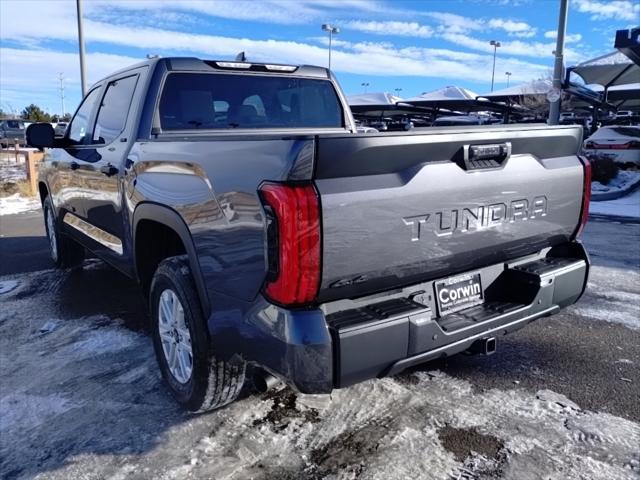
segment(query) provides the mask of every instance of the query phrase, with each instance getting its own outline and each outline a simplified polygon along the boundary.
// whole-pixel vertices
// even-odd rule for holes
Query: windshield
[[[17,129],[24,129],[24,123],[20,121],[14,120],[7,120],[6,123],[8,128]]]
[[[625,127],[619,126],[621,127],[610,127],[601,129],[598,133],[597,137],[603,137],[607,136],[607,129],[610,133],[612,131],[620,135],[630,137],[640,138],[640,127]]]
[[[165,130],[262,128],[343,128],[343,112],[335,90],[330,81],[304,78],[254,75],[184,73],[172,73],[167,76],[161,97],[159,108],[161,128]]]

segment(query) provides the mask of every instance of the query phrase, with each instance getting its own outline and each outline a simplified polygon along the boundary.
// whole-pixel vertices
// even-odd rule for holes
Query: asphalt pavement
[[[427,364],[414,370],[439,368],[468,380],[480,389],[518,385],[532,389],[548,388],[566,395],[586,408],[605,411],[640,422],[640,331],[633,331],[619,324],[607,322],[587,323],[578,315],[570,310],[550,318],[537,321],[533,326],[500,340],[499,354],[487,357],[460,355]],[[41,211],[0,217],[0,276],[42,270],[51,268]],[[61,301],[62,305],[72,305],[73,312],[62,310],[59,315],[80,314],[118,313],[139,323],[146,312],[136,284],[113,269],[102,269],[102,275],[92,276],[91,290],[100,292],[99,297],[91,293],[79,294],[73,281],[66,291],[70,297],[68,302]],[[640,225],[635,222],[610,221],[599,218],[589,221],[582,237],[594,265],[628,270],[637,275],[640,271]],[[591,287],[583,301],[592,298],[597,303],[598,292]],[[619,285],[620,290],[640,290],[637,285]],[[634,363],[620,363],[618,358],[626,358]]]

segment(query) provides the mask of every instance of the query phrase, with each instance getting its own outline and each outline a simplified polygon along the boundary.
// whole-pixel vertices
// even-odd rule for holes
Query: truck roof
[[[117,71],[105,77],[94,83],[94,85],[99,83],[108,78],[145,66],[153,67],[162,63],[168,71],[185,71],[202,72],[221,71],[232,71],[239,73],[258,72],[279,75],[291,75],[308,77],[322,79],[331,79],[331,74],[327,68],[318,66],[252,62],[241,62],[229,60],[207,60],[194,57],[153,57]]]

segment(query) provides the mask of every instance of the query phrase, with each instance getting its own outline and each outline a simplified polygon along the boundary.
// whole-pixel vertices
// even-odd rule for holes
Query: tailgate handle
[[[473,145],[469,144],[463,146],[463,161],[465,170],[494,169],[503,167],[510,156],[512,151],[512,147],[511,142],[503,142],[505,143],[493,144]]]

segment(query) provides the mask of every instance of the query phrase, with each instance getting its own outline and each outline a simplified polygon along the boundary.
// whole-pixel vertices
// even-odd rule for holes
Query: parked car
[[[25,144],[25,126],[23,121],[18,119],[6,119],[1,121],[0,122],[0,145],[2,148],[6,148],[10,145],[19,144]]]
[[[57,122],[56,127],[55,125],[54,131],[55,135],[61,137],[65,134],[67,126],[68,126],[68,122]]]
[[[274,376],[302,393],[326,393],[367,379],[394,374],[420,363],[466,351],[490,354],[496,350],[497,339],[577,301],[585,290],[589,260],[578,238],[588,215],[590,166],[577,156],[581,137],[580,127],[535,125],[470,126],[391,132],[359,133],[336,78],[326,68],[158,57],[114,74],[92,86],[74,115],[63,138],[55,138],[51,124],[33,124],[26,134],[31,146],[48,149],[38,182],[52,261],[61,269],[81,264],[86,249],[138,281],[149,302],[153,343],[162,375],[175,398],[188,409],[201,412],[234,401],[243,386],[247,364],[256,367],[265,386]]]
[[[596,154],[603,154],[612,158],[618,164],[640,166],[640,126],[605,126],[600,128],[583,143],[583,151],[585,155]]]
[[[626,119],[634,116],[633,112],[628,110],[623,110],[625,111],[617,111],[615,114],[615,118],[618,119]]]

